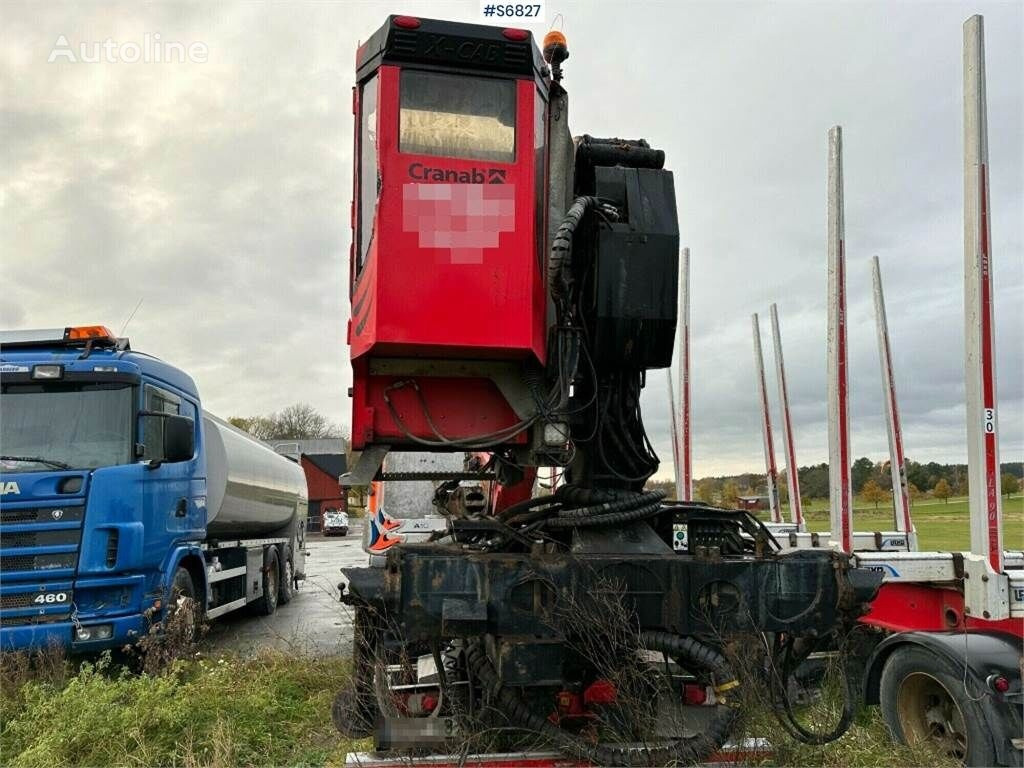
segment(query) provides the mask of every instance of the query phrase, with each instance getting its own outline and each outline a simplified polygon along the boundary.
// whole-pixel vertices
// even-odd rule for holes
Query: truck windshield
[[[514,162],[516,101],[515,81],[412,70],[403,70],[400,82],[400,152],[407,153],[486,160],[509,163]]]
[[[3,384],[0,405],[0,468],[7,471],[42,472],[61,468],[88,469],[126,463],[131,460],[132,424],[132,386],[121,383],[86,383],[48,382]]]

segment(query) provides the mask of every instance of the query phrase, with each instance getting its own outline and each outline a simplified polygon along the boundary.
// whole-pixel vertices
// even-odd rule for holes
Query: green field
[[[969,517],[966,497],[951,498],[947,503],[938,500],[926,499],[915,502],[912,509],[913,521],[918,534],[919,550],[947,550],[962,551],[970,549]],[[1024,494],[1008,498],[1003,497],[1004,534],[1004,549],[1024,549]],[[860,531],[872,531],[893,530],[893,520],[891,508],[883,503],[876,510],[873,505],[857,499],[854,511],[854,529]],[[827,500],[813,499],[805,501],[804,509],[808,530],[821,533],[830,530]],[[788,516],[788,508],[784,503],[783,508],[784,514]]]

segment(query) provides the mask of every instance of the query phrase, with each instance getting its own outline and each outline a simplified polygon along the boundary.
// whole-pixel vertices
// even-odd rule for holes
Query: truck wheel
[[[347,683],[336,695],[332,703],[331,714],[333,724],[340,733],[352,739],[371,737],[379,712],[373,682],[377,662],[378,628],[369,608],[357,607],[354,612],[353,623],[353,656],[352,675]]]
[[[278,601],[278,605],[284,605],[290,602],[294,595],[294,569],[291,554],[288,552],[285,556],[280,573],[281,573]]]
[[[883,718],[895,738],[906,745],[927,744],[944,756],[957,760],[968,766],[989,766],[997,764],[993,741],[987,731],[986,720],[980,704],[964,695],[963,670],[958,671],[946,660],[920,647],[905,646],[895,650],[886,662],[880,681],[880,702]]]
[[[267,616],[271,615],[275,612],[278,605],[281,575],[278,552],[276,546],[269,546],[266,550],[264,556],[263,579],[263,596],[257,600],[255,606],[257,614]]]
[[[179,610],[191,612],[190,621],[178,628],[187,634],[186,640],[190,642],[198,638],[200,625],[202,620],[202,604],[198,598],[192,577],[186,567],[177,567],[171,584],[170,597],[165,620],[165,627],[175,623],[174,620]],[[191,602],[187,605],[179,605],[179,600],[183,598]]]

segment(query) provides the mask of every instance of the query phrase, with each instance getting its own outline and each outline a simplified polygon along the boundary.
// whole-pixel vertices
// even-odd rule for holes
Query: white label
[[[545,24],[545,7],[543,2],[522,3],[492,2],[481,0],[480,5],[481,19],[486,23],[493,24],[505,22],[513,22],[519,24]]]
[[[991,408],[984,409],[983,429],[986,435],[995,433],[995,409]]]

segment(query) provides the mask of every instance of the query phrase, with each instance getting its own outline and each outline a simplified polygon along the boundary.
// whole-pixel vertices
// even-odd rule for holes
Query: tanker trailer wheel
[[[279,600],[281,572],[277,546],[267,546],[264,555],[263,578],[263,595],[254,604],[257,615],[271,616],[276,610]]]
[[[295,594],[294,569],[292,557],[290,548],[285,553],[284,558],[280,572],[280,584],[278,596],[278,605],[284,605],[290,602]]]
[[[895,738],[904,744],[929,746],[940,754],[969,766],[990,766],[996,764],[996,755],[991,735],[987,733],[986,720],[979,702],[971,700],[965,693],[962,670],[958,672],[948,661],[919,647],[905,646],[895,650],[886,662],[880,681],[880,702],[883,718]]]

